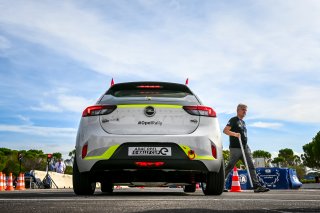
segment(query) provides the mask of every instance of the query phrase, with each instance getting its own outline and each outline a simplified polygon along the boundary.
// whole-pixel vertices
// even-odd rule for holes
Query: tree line
[[[21,172],[28,172],[31,170],[37,170],[46,171],[48,163],[47,159],[47,155],[41,150],[13,150],[6,148],[0,148],[0,171],[6,174],[12,173],[15,177]],[[49,164],[53,164],[62,157],[62,153],[56,152],[58,153],[52,153],[52,158]],[[68,165],[67,164],[65,174],[72,174],[72,166]],[[73,161],[74,151],[70,151],[69,155],[71,159],[66,160]]]

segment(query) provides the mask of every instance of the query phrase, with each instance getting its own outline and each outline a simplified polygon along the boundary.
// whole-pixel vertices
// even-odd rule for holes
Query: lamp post
[[[18,158],[20,165],[19,175],[21,172],[21,165],[23,157],[22,153],[18,153]]]

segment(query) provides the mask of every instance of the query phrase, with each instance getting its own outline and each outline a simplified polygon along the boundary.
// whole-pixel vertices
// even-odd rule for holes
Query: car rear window
[[[184,97],[188,95],[193,95],[193,94],[187,86],[181,84],[157,82],[133,82],[131,83],[124,83],[116,84],[109,89],[106,93],[106,95],[111,95],[117,97],[165,97],[180,98]]]

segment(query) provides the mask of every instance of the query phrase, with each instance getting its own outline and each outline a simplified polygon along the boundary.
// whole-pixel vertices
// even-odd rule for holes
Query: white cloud
[[[99,73],[115,76],[123,76],[127,78],[172,80],[189,78],[199,82],[195,87],[205,101],[226,112],[233,112],[236,104],[240,102],[248,103],[256,117],[289,120],[289,121],[320,122],[320,115],[317,110],[320,103],[319,95],[320,63],[320,42],[319,37],[320,31],[319,14],[320,4],[316,1],[272,1],[246,2],[242,9],[227,5],[228,10],[205,13],[200,20],[182,11],[189,11],[187,3],[180,2],[172,5],[171,11],[161,4],[139,1],[141,7],[153,15],[147,16],[135,12],[137,8],[117,2],[103,13],[97,8],[83,8],[78,1],[59,2],[45,1],[29,1],[27,5],[22,2],[13,4],[9,1],[1,3],[0,23],[7,32],[27,41],[41,45],[73,59]],[[58,112],[62,110],[81,111],[88,102],[83,98],[75,96],[59,95],[55,103],[41,102],[39,107],[33,107],[33,110]],[[126,11],[121,22],[107,15],[113,11]],[[201,9],[205,12],[215,8],[214,2]],[[314,86],[308,85],[310,81],[314,81]],[[263,94],[270,89],[270,95]],[[141,27],[131,26],[132,22],[136,25]],[[306,85],[311,87],[305,90]]]
[[[87,106],[96,104],[94,100],[85,98],[80,96],[71,95],[67,94],[72,91],[65,88],[57,88],[51,91],[47,91],[42,94],[42,99],[45,100],[40,102],[39,106],[32,106],[31,109],[35,111],[50,112],[74,112],[78,113],[83,111]],[[47,103],[44,102],[46,101]]]
[[[86,107],[90,105],[94,105],[94,104],[93,100],[88,100],[82,97],[77,96],[63,95],[59,95],[57,99],[58,99],[58,103],[61,109],[68,111],[77,112],[82,112]]]
[[[9,40],[4,37],[0,35],[0,52],[1,50],[5,50],[9,48],[10,48],[11,44],[10,44]]]
[[[17,119],[18,118],[24,122],[29,125],[33,125],[33,124],[30,119],[31,118],[21,115],[17,115]]]
[[[62,112],[63,110],[59,107],[55,105],[42,102],[41,101],[40,106],[36,106],[36,107],[34,106],[30,108],[35,111],[51,112]]]
[[[58,137],[75,137],[76,133],[76,129],[72,128],[67,128],[47,127],[38,126],[22,125],[6,125],[0,124],[0,131],[5,132],[13,132],[26,134],[31,135],[46,137],[53,137],[51,136]]]
[[[271,154],[272,157],[270,158],[274,158],[278,157],[279,151],[272,151]]]
[[[152,26],[150,31],[135,30],[124,28],[120,23],[116,24],[109,21],[101,14],[81,8],[76,2],[60,3],[53,3],[29,2],[30,5],[21,4],[6,10],[2,16],[3,22],[12,24],[17,27],[10,31],[17,36],[21,36],[25,39],[47,46],[71,57],[100,73],[121,75],[130,74],[134,71],[137,76],[150,76],[150,70],[170,73],[174,76],[185,77],[187,73],[194,79],[199,79],[204,75],[212,76],[224,72],[219,77],[220,81],[228,80],[241,69],[242,73],[260,72],[271,64],[275,68],[290,72],[296,70],[318,68],[319,64],[316,56],[320,54],[319,40],[310,33],[300,33],[304,23],[298,22],[297,26],[291,24],[297,20],[293,13],[294,9],[284,4],[283,9],[287,9],[286,13],[295,20],[286,19],[281,22],[286,26],[275,24],[277,20],[270,15],[260,19],[265,25],[260,26],[246,21],[246,16],[238,13],[233,16],[227,16],[212,14],[200,24],[192,19],[182,19],[174,16],[178,20],[166,20],[159,26]],[[279,16],[282,11],[274,11],[269,4],[262,4],[264,10],[273,12],[272,15]],[[149,6],[147,9],[157,14],[163,10],[158,11]],[[122,5],[121,9],[131,10]],[[18,16],[10,16],[14,11]],[[140,18],[138,14],[131,18]],[[309,8],[307,4],[302,8]],[[178,25],[176,21],[183,21]],[[316,27],[318,22],[313,22]]]
[[[283,126],[283,124],[275,122],[255,122],[249,125],[248,126],[260,128],[268,128],[275,129],[279,128]]]
[[[276,119],[290,121],[301,122],[318,123],[320,120],[320,115],[319,111],[320,99],[318,98],[320,93],[320,86],[308,86],[304,85],[296,86],[293,85],[288,87],[283,93],[279,94],[275,94],[267,97],[259,96],[259,94],[253,95],[249,103],[249,110],[248,114],[250,114],[251,109],[256,118],[261,118]]]

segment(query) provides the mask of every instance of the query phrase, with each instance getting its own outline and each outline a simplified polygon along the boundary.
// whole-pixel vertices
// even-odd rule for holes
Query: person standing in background
[[[55,165],[55,170],[57,173],[61,173],[64,174],[66,167],[66,166],[62,160],[63,159],[58,159],[58,161]]]

